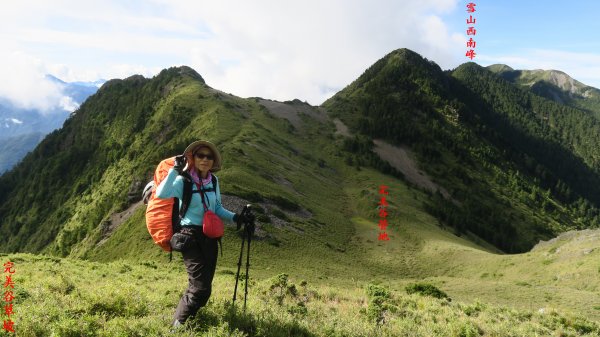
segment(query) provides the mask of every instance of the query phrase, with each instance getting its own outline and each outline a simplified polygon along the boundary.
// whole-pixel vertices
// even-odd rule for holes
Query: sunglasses
[[[200,153],[196,153],[193,155],[197,158],[202,159],[206,158],[208,160],[212,160],[214,159],[213,155],[209,154]]]

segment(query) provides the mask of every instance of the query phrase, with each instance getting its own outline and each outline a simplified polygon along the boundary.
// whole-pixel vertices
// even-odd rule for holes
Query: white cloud
[[[71,97],[67,96],[62,96],[59,102],[59,106],[64,110],[71,112],[75,111],[79,108],[79,104],[74,101]]]
[[[37,110],[44,114],[56,112],[60,109],[72,112],[79,108],[79,104],[70,97],[64,94],[64,87],[60,84],[46,78],[46,74],[51,74],[66,82],[83,81],[93,81],[102,77],[99,72],[92,70],[78,72],[63,64],[46,64],[41,60],[21,52],[0,52],[0,98],[6,99],[17,108]],[[151,68],[139,65],[116,64],[107,68],[102,72],[112,74],[111,78],[125,78],[137,73],[150,78],[161,70],[157,67]]]
[[[446,68],[458,65],[464,44],[460,35],[449,32],[444,23],[435,13],[442,14],[454,9],[456,1],[448,0],[438,1],[430,0],[417,2],[377,1],[370,2],[358,1],[306,1],[294,3],[275,1],[246,2],[237,4],[209,3],[190,4],[184,1],[175,1],[171,10],[183,20],[200,17],[213,34],[214,38],[195,41],[190,51],[191,65],[198,70],[211,86],[242,96],[258,96],[282,100],[297,98],[319,104],[358,77],[366,68],[392,50],[399,48],[410,48]]]
[[[62,96],[62,88],[57,84],[45,78],[45,67],[41,61],[22,53],[12,53],[0,52],[0,93],[0,97],[6,98],[13,104],[18,107],[26,109],[37,109],[46,112],[57,106]]]
[[[463,7],[458,0],[430,0],[412,1],[376,0],[368,2],[363,0],[307,0],[299,2],[268,0],[247,1],[169,0],[152,0],[143,4],[117,1],[85,2],[70,0],[58,0],[51,2],[6,2],[0,12],[0,38],[5,52],[0,52],[0,95],[8,95],[22,106],[48,106],[61,104],[62,95],[51,85],[40,79],[44,71],[69,82],[128,77],[136,73],[149,77],[170,66],[190,65],[202,75],[210,86],[244,97],[255,96],[283,100],[298,98],[317,105],[354,80],[368,67],[387,53],[398,48],[409,48],[436,62],[444,69],[452,68],[466,61],[464,54],[466,38],[463,31],[455,32],[450,30],[443,16]],[[482,64],[505,63],[516,69],[560,69],[585,84],[600,87],[600,55],[530,49],[519,54],[489,55],[478,53],[476,61]],[[26,57],[26,61],[5,55],[19,50],[36,58]],[[13,89],[11,81],[18,82]]]
[[[306,1],[296,2],[270,0],[225,2],[213,1],[155,0],[136,7],[123,2],[107,1],[96,4],[71,0],[58,0],[50,4],[42,2],[36,6],[12,3],[6,5],[0,15],[3,25],[0,31],[0,38],[44,60],[47,70],[65,81],[123,78],[138,72],[148,77],[167,67],[185,64],[194,67],[205,79],[210,86],[241,96],[255,96],[283,100],[298,98],[317,105],[355,79],[368,67],[386,54],[397,48],[409,48],[436,62],[443,68],[453,67],[463,62],[461,53],[464,49],[463,37],[447,28],[441,16],[454,10],[459,0],[430,0],[412,1],[378,0],[371,1],[353,0]]]

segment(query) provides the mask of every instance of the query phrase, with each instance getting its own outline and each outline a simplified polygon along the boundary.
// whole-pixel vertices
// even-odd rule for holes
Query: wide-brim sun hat
[[[193,163],[193,155],[195,150],[201,147],[208,147],[211,151],[213,155],[214,159],[212,168],[209,170],[212,172],[218,172],[221,168],[222,161],[220,153],[214,144],[208,141],[198,140],[188,145],[183,153],[187,158],[189,162]]]

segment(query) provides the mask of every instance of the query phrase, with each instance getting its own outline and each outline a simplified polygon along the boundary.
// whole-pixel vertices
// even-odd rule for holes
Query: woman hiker
[[[193,180],[192,197],[187,212],[181,220],[182,231],[188,231],[197,243],[190,248],[182,252],[184,262],[188,275],[189,284],[180,301],[175,312],[173,327],[181,326],[189,317],[195,315],[199,308],[205,306],[211,294],[211,286],[215,271],[218,251],[217,239],[210,238],[204,235],[202,227],[204,212],[204,205],[224,221],[241,224],[252,220],[252,215],[242,215],[229,211],[222,206],[219,185],[213,186],[212,173],[221,169],[221,156],[215,145],[207,141],[200,140],[192,143],[185,149],[183,156],[179,156],[175,161],[175,166],[171,168],[166,179],[161,182],[156,191],[157,197],[163,199],[177,197],[180,201],[180,208],[183,192],[183,177],[179,174],[186,171]],[[201,193],[204,194],[204,204],[202,200]],[[194,192],[202,189],[202,193]]]

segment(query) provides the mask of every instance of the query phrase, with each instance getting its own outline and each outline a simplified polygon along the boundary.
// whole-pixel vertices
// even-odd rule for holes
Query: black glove
[[[250,211],[246,211],[241,214],[236,213],[234,217],[234,221],[236,222],[237,228],[236,230],[239,230],[241,228],[242,224],[247,223],[245,224],[254,226],[255,216]]]
[[[175,163],[173,167],[177,172],[181,174],[183,171],[185,167],[186,163],[186,159],[184,155],[180,155],[175,157]]]

